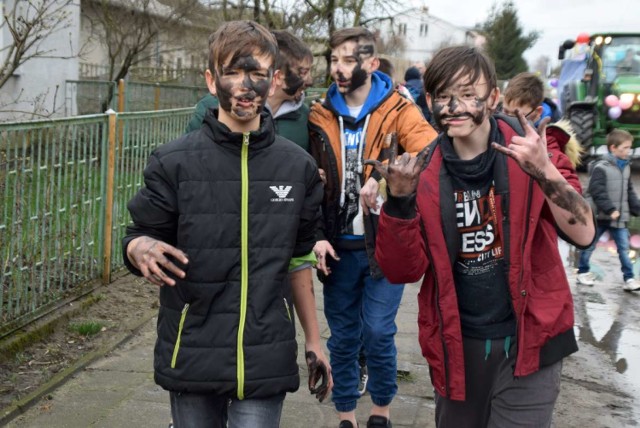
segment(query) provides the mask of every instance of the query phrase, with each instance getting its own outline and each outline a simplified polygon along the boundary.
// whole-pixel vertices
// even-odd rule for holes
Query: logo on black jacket
[[[269,200],[272,202],[293,202],[295,198],[286,198],[293,186],[287,186],[282,185],[278,186],[270,186],[270,189],[278,196]]]

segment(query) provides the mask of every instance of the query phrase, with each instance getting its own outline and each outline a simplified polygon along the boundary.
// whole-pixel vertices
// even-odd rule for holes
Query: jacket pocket
[[[185,303],[182,311],[181,316],[179,323],[177,336],[176,341],[174,347],[171,363],[171,368],[175,368],[180,346],[181,336],[183,329],[184,324],[187,314],[189,307],[189,303]]]

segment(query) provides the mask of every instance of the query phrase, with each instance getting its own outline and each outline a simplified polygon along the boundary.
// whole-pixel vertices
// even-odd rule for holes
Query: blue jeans
[[[405,285],[392,285],[385,278],[377,279],[371,278],[369,264],[366,251],[354,251],[338,250],[339,261],[330,259],[329,266],[332,272],[327,278],[323,287],[325,315],[331,331],[327,346],[329,350],[334,383],[332,399],[338,412],[348,412],[355,409],[360,396],[358,392],[359,374],[358,355],[362,343],[364,343],[369,378],[367,388],[375,405],[385,406],[390,404],[397,391],[396,375],[397,365],[397,353],[394,337],[397,330],[395,319]]]
[[[173,422],[174,428],[244,428],[248,427],[263,428],[278,428],[280,424],[281,413],[285,394],[280,394],[270,398],[238,400],[211,394],[187,393],[170,392],[170,399]]]
[[[578,271],[579,274],[589,272],[590,268],[589,260],[601,235],[608,230],[616,245],[624,281],[634,277],[632,263],[629,257],[629,232],[627,228],[614,228],[614,227],[598,225],[597,230],[596,239],[593,245],[586,250],[580,252]]]

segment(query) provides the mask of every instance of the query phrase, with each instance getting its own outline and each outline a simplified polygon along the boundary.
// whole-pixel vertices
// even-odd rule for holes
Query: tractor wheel
[[[572,109],[569,113],[570,122],[578,140],[585,151],[588,152],[593,144],[593,132],[595,124],[595,116],[593,110],[581,109]]]

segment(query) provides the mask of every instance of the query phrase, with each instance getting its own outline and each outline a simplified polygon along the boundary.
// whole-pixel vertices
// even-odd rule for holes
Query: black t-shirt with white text
[[[462,332],[464,336],[484,339],[492,339],[515,335],[516,327],[504,264],[504,258],[502,242],[498,229],[494,191],[493,172],[493,164],[495,160],[495,151],[491,148],[471,160],[462,160],[457,157],[450,142],[446,141],[442,144],[445,164],[453,186],[457,228],[460,235],[460,247],[454,267],[454,278],[461,321]]]

